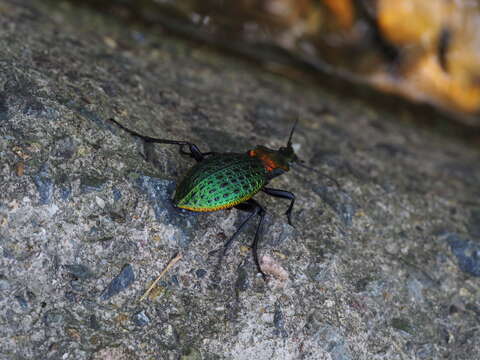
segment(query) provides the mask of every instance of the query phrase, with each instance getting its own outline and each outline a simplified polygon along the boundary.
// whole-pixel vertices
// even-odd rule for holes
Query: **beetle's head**
[[[294,124],[290,133],[288,141],[286,147],[281,147],[277,150],[273,150],[261,145],[256,146],[254,149],[249,151],[248,154],[250,156],[259,158],[263,163],[267,172],[271,178],[278,176],[287,171],[289,171],[291,163],[300,161],[296,155],[292,146],[291,140],[297,124],[298,118]]]

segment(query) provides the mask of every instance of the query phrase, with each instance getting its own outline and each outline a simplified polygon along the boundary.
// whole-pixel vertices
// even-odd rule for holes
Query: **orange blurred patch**
[[[435,46],[441,29],[447,24],[449,15],[453,9],[446,0],[378,0],[377,7],[378,25],[384,37],[397,46],[404,46],[419,45],[426,48],[427,47]]]
[[[479,7],[469,7],[465,4],[442,0],[431,0],[427,1],[417,0],[379,0],[377,4],[379,27],[383,36],[395,46],[401,50],[402,62],[400,71],[404,78],[399,81],[395,79],[389,87],[384,81],[389,77],[377,77],[384,89],[390,87],[391,91],[398,86],[397,91],[408,97],[427,101],[438,104],[446,108],[451,108],[465,112],[474,112],[480,109],[480,35],[478,28],[480,21]],[[439,53],[441,33],[448,30],[450,39],[444,55]],[[445,56],[445,65],[441,66],[440,56]]]
[[[426,93],[437,98],[446,104],[449,104],[463,111],[470,112],[478,110],[480,103],[480,84],[469,81],[469,77],[458,76],[459,72],[444,72],[440,66],[435,55],[430,53],[420,59],[416,67],[411,71],[405,75],[407,81],[411,81],[414,86]]]
[[[323,0],[325,4],[329,9],[335,16],[339,25],[344,29],[349,29],[353,26],[354,20],[354,9],[351,0]]]

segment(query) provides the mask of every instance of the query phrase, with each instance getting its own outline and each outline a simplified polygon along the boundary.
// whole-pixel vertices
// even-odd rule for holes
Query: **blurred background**
[[[376,101],[384,101],[386,94],[414,103],[429,106],[459,123],[476,129],[480,128],[480,36],[480,0],[245,0],[70,0],[76,3],[91,6],[121,18],[147,26],[156,26],[165,31],[173,32],[242,55],[258,62],[269,70],[305,81],[320,81],[332,86],[347,88],[353,84],[366,87],[381,96]]]

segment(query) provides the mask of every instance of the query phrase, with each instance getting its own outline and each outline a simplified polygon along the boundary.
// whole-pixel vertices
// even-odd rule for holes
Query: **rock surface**
[[[0,46],[2,50],[0,80],[0,359],[401,359],[480,358],[480,237],[480,152],[455,140],[412,125],[410,112],[388,113],[352,98],[346,99],[326,89],[294,83],[191,42],[130,27],[81,8],[18,0],[0,0]],[[149,147],[108,120],[113,118],[133,130],[152,136],[193,141],[205,151],[243,151],[255,145],[283,146],[296,113],[301,119],[293,141],[298,154],[311,166],[338,179],[341,189],[320,174],[297,168],[273,181],[271,186],[293,191],[298,196],[293,215],[295,229],[285,219],[286,202],[259,194],[256,198],[269,209],[260,253],[271,277],[267,283],[257,276],[249,248],[256,227],[252,223],[220,264],[217,252],[246,215],[235,210],[198,214],[181,213],[169,204],[176,183],[193,162],[171,145]],[[184,257],[167,273],[144,301],[140,298],[173,256],[180,252]]]

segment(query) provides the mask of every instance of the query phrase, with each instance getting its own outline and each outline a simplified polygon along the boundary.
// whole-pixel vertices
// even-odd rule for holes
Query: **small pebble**
[[[469,274],[473,276],[480,277],[480,244],[472,241],[463,239],[454,233],[447,234],[447,241],[450,246],[452,253],[456,256],[458,263],[459,268],[464,272]]]
[[[143,326],[147,325],[150,321],[150,318],[146,314],[144,310],[138,312],[133,315],[132,319],[135,324],[139,326]]]
[[[100,296],[100,299],[104,301],[119,293],[130,286],[134,282],[135,278],[133,268],[129,263],[123,267],[121,271],[110,283],[105,289]]]

